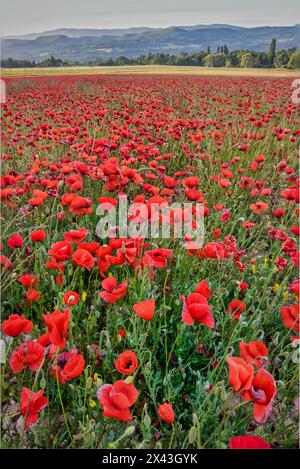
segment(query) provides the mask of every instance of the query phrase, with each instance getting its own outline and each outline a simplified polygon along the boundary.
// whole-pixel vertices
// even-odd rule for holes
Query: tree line
[[[10,58],[1,60],[1,66],[5,68],[23,68],[46,67],[77,66],[113,66],[136,65],[171,65],[175,66],[220,67],[261,68],[284,68],[293,69],[300,68],[300,50],[295,48],[276,50],[276,39],[272,39],[268,52],[262,52],[246,50],[236,50],[230,51],[226,44],[219,46],[215,52],[211,51],[209,46],[206,51],[201,51],[193,53],[182,52],[176,55],[165,53],[150,53],[133,58],[122,56],[115,58],[100,58],[90,61],[78,62],[80,61],[68,61],[57,59],[53,56],[40,62]]]

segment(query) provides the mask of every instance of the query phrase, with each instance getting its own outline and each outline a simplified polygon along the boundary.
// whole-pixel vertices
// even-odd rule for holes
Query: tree
[[[287,66],[287,68],[292,69],[299,69],[300,67],[300,50],[298,49],[292,54]]]
[[[240,59],[240,67],[245,68],[259,68],[260,64],[259,59],[249,52],[247,52],[243,54]]]
[[[210,46],[208,46],[207,49],[207,54],[210,54],[211,52]]]
[[[226,58],[225,54],[218,53],[214,53],[214,54],[207,55],[204,60],[204,65],[207,67],[224,67],[226,62]]]
[[[274,37],[271,41],[269,52],[269,56],[270,64],[271,67],[274,67],[275,56],[276,46],[276,40]]]
[[[225,43],[224,46],[223,50],[225,55],[228,55],[229,54],[229,50],[227,45]]]

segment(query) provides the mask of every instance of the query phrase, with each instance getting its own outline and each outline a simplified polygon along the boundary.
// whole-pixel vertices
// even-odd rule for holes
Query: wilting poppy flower
[[[151,299],[148,299],[134,305],[133,309],[138,316],[145,320],[151,320],[153,317],[155,310],[155,300]]]
[[[3,322],[2,327],[2,332],[6,335],[11,337],[15,337],[21,334],[22,333],[27,333],[32,331],[33,329],[33,325],[32,321],[29,320],[24,317],[17,314],[11,314],[8,319]]]
[[[112,384],[105,384],[100,387],[97,392],[97,397],[100,405],[104,411],[102,415],[111,418],[117,419],[124,422],[131,421],[132,417],[130,412],[130,408],[136,401],[138,397],[138,392],[134,385],[126,383],[124,380],[120,380]]]
[[[19,345],[19,347],[13,351],[10,360],[10,367],[16,374],[28,367],[32,371],[37,371],[41,366],[43,362],[45,354],[45,348],[37,342],[28,341],[30,342],[25,342]]]
[[[66,337],[68,330],[70,319],[70,311],[71,310],[67,309],[63,312],[56,310],[52,313],[43,316],[45,323],[49,333],[49,338],[52,344],[58,346],[60,350],[64,350],[66,343]]]
[[[23,386],[21,396],[21,405],[20,407],[21,413],[25,418],[25,428],[27,429],[32,423],[36,423],[38,419],[38,415],[48,404],[48,399],[43,395],[45,390],[41,390],[37,392],[32,391]]]
[[[73,306],[77,304],[80,298],[80,296],[77,292],[73,291],[69,291],[64,294],[64,303],[68,306]]]
[[[119,301],[119,299],[125,296],[127,288],[127,281],[125,281],[117,287],[117,280],[112,276],[110,276],[103,280],[101,284],[102,287],[105,291],[99,293],[99,295],[105,302],[112,303]]]
[[[268,417],[271,415],[272,411],[273,401],[276,394],[276,385],[273,377],[268,371],[263,368],[260,368],[254,378],[252,384],[251,388],[244,393],[243,398],[247,400],[252,399],[254,400],[253,411],[253,415],[256,421],[260,423],[265,423]]]
[[[240,393],[249,390],[251,386],[254,375],[254,370],[252,365],[248,363],[243,359],[239,357],[227,357],[226,360],[228,364],[229,368],[229,381],[230,385],[234,388],[236,392]]]
[[[280,311],[281,317],[284,323],[285,327],[299,333],[300,328],[299,323],[299,303],[297,304],[292,304],[288,306],[283,306]]]
[[[87,268],[89,270],[93,267],[96,261],[96,258],[92,256],[90,252],[85,249],[78,249],[73,253],[72,260],[75,265]]]
[[[161,405],[160,405],[158,409],[158,413],[161,418],[165,421],[169,423],[173,423],[174,421],[174,411],[172,405],[169,403],[165,403]]]
[[[249,363],[253,364],[258,367],[261,367],[263,363],[263,359],[265,359],[265,361],[268,354],[268,350],[264,343],[259,341],[253,341],[248,343],[248,344],[244,342],[240,342],[240,353],[242,358],[244,359]]]
[[[246,310],[246,306],[241,300],[235,299],[229,303],[229,304],[226,311],[227,314],[231,314],[233,319],[238,319],[242,313]]]
[[[64,384],[69,381],[77,377],[82,373],[84,369],[85,363],[84,357],[76,350],[72,350],[59,354],[54,360],[51,367],[51,376],[58,379],[60,383]]]
[[[37,230],[33,232],[30,235],[31,240],[35,242],[39,242],[43,241],[46,237],[46,232],[43,230]]]
[[[130,350],[126,350],[118,356],[117,360],[114,364],[117,370],[121,373],[126,375],[130,375],[135,372],[138,366],[138,360],[136,355]]]
[[[230,441],[229,445],[230,449],[269,449],[271,445],[262,438],[258,436],[250,435],[245,435],[243,436],[236,436],[231,438]]]
[[[12,249],[16,249],[20,247],[22,247],[23,241],[23,239],[21,235],[20,235],[17,234],[10,237],[7,242],[8,246]]]

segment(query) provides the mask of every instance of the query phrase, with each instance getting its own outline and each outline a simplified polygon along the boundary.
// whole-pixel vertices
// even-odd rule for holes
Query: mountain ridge
[[[237,49],[245,49],[263,51],[267,49],[272,38],[276,38],[278,48],[288,48],[299,47],[300,41],[300,25],[286,26],[261,26],[248,28],[240,26],[219,24],[203,25],[199,24],[194,26],[172,26],[165,28],[142,27],[106,29],[78,28],[61,28],[40,33],[30,33],[25,35],[4,37],[1,46],[3,59],[10,58],[32,60],[38,61],[51,56],[65,60],[73,60],[82,61],[121,56],[132,57],[153,52],[176,54],[183,52],[193,53],[202,50],[206,50],[209,45],[213,52],[219,46],[225,44],[232,50]]]

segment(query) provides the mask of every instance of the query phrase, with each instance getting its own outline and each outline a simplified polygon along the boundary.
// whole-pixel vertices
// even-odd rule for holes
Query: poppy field
[[[239,448],[297,448],[299,411],[299,246],[299,196],[298,157],[300,135],[299,108],[292,100],[291,78],[222,77],[138,75],[6,77],[6,102],[1,105],[1,293],[1,427],[3,448],[171,448],[230,449]],[[203,205],[204,243],[193,243],[188,235],[180,237],[118,236],[120,226],[113,226],[105,239],[98,236],[99,208],[107,212],[119,209],[120,196],[126,196],[129,203],[144,204],[147,221],[163,220],[163,214],[152,211],[152,205],[170,208],[173,203]],[[170,209],[170,231],[184,215],[184,209]],[[139,211],[129,213],[127,222],[141,223]],[[195,226],[199,212],[193,208],[190,223]]]

